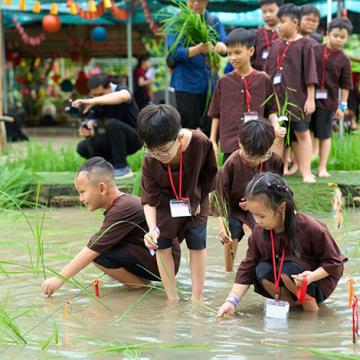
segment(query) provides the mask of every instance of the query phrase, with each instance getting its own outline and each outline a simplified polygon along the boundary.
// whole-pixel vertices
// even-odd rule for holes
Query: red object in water
[[[42,23],[43,29],[49,33],[55,33],[59,31],[61,27],[61,22],[59,17],[55,15],[50,14],[43,16]]]
[[[99,297],[100,296],[99,289],[99,281],[100,280],[96,279],[94,281],[93,279],[94,290],[95,288],[95,293],[96,297]]]
[[[353,344],[357,343],[356,342],[356,338],[357,338],[359,334],[358,333],[358,299],[355,295],[354,298],[352,305],[352,328],[353,340]]]
[[[310,301],[311,299],[306,297],[308,282],[306,278],[304,279],[303,280],[302,285],[299,287],[297,287],[297,297],[300,304],[301,304],[307,301]]]

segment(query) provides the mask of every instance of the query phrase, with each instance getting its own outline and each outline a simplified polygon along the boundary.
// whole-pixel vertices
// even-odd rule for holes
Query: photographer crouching
[[[78,110],[84,119],[79,129],[79,136],[86,138],[80,142],[77,147],[77,152],[83,157],[87,159],[96,156],[100,156],[112,163],[114,167],[115,177],[129,177],[133,175],[125,157],[134,153],[141,148],[142,145],[138,139],[136,127],[136,118],[139,110],[132,95],[127,87],[122,85],[117,85],[110,82],[110,77],[103,74],[92,75],[87,84],[90,91],[91,98],[74,100],[68,110],[70,115]],[[104,130],[100,129],[103,124]]]

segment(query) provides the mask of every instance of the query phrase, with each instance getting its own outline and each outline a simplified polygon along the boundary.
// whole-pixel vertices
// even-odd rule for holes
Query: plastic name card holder
[[[326,89],[316,89],[315,98],[318,99],[327,99],[328,97],[328,90]]]
[[[281,72],[277,72],[274,77],[273,80],[273,84],[276,85],[281,83],[282,81],[282,76]]]
[[[268,58],[269,54],[269,50],[268,49],[264,49],[262,52],[262,59],[264,59],[264,60]]]
[[[288,302],[286,301],[277,301],[273,299],[267,299],[265,302],[265,317],[271,318],[282,319],[286,319],[288,318],[289,308],[290,307]]]
[[[258,120],[259,117],[257,112],[255,111],[251,111],[249,112],[245,112],[244,115],[244,123],[245,123],[252,120]]]
[[[181,200],[171,199],[169,203],[170,203],[170,207],[171,215],[173,218],[178,217],[187,217],[192,216],[191,211],[190,201],[188,200]]]

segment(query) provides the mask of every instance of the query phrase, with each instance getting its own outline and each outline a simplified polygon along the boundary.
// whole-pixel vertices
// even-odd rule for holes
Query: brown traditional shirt
[[[127,194],[123,194],[114,201],[109,208],[105,210],[104,215],[105,217],[100,230],[93,235],[87,245],[88,248],[100,253],[110,249],[116,245],[121,246],[125,249],[138,260],[139,264],[156,275],[160,277],[155,256],[150,255],[149,250],[144,243],[144,234],[148,231],[143,210],[140,199],[135,196]],[[174,257],[176,272],[180,264],[180,246],[175,242],[172,249]],[[113,225],[118,222],[120,223]]]
[[[284,165],[282,159],[277,155],[273,153],[270,159],[255,167],[249,165],[243,158],[238,151],[235,151],[227,160],[223,166],[218,177],[217,186],[217,193],[224,198],[228,206],[228,213],[229,217],[233,217],[238,219],[252,228],[255,226],[255,222],[250,212],[242,210],[239,205],[240,200],[244,197],[245,191],[248,184],[256,173],[270,171],[276,173],[282,176]]]
[[[274,85],[281,104],[284,104],[286,90],[287,92],[289,101],[296,105],[297,107],[289,105],[288,108],[295,116],[291,116],[291,121],[303,121],[310,122],[310,116],[305,116],[303,112],[305,103],[307,96],[307,86],[312,84],[317,85],[318,81],[314,51],[315,41],[307,37],[303,37],[291,43],[282,39],[275,40],[271,47],[265,70],[269,75],[273,81],[278,72],[281,74],[281,83]]]
[[[270,48],[274,40],[278,38],[278,33],[274,30],[266,29],[265,27],[261,27],[257,29],[256,34],[255,51],[252,57],[251,61],[254,68],[260,71],[265,71],[265,66],[266,60],[270,50]]]
[[[336,243],[325,224],[301,213],[296,213],[296,226],[295,235],[301,247],[301,256],[297,257],[289,252],[285,246],[285,261],[292,261],[301,265],[307,270],[313,271],[322,266],[329,276],[316,282],[324,294],[325,298],[329,297],[334,290],[343,273],[344,263],[348,260],[341,253]],[[245,259],[240,264],[236,275],[235,282],[239,284],[245,284],[249,285],[254,283],[255,271],[257,264],[261,261],[270,261],[272,264],[272,255],[271,242],[265,234],[265,230],[256,225],[248,241],[248,248]],[[275,249],[282,249],[284,242],[284,234],[275,234]]]
[[[217,165],[212,145],[209,139],[200,131],[196,130],[192,130],[192,136],[189,145],[183,153],[183,164],[182,197],[191,199],[190,200],[193,215],[200,204],[201,211],[199,215],[191,217],[172,218],[169,205],[169,201],[176,198],[173,192],[168,174],[167,165],[162,163],[149,154],[145,155],[142,171],[142,191],[141,200],[143,205],[147,204],[156,208],[157,225],[160,230],[160,235],[169,239],[173,239],[177,237],[182,240],[180,235],[188,228],[194,228],[201,224],[206,223],[209,212],[209,203],[208,194],[214,189],[217,170]],[[173,179],[175,187],[178,192],[179,186],[179,165],[171,169]]]
[[[217,83],[211,102],[208,114],[211,118],[219,118],[220,133],[219,133],[221,148],[224,153],[231,153],[238,149],[238,132],[239,126],[244,120],[244,113],[248,111],[247,103],[246,99],[244,78],[234,71],[223,76]],[[275,99],[273,98],[265,104],[263,103],[275,92],[268,74],[255,70],[253,73],[245,77],[250,95],[250,111],[256,111],[258,115],[266,118],[273,113],[277,113]]]
[[[317,68],[317,73],[319,82],[317,89],[327,89],[327,99],[316,99],[316,107],[331,111],[336,111],[339,103],[338,98],[339,98],[338,93],[339,89],[353,89],[351,66],[351,63],[349,59],[342,50],[335,52],[332,51],[328,48],[326,48],[326,56],[324,60],[324,52],[326,45],[322,44],[323,45],[317,45],[314,49]]]

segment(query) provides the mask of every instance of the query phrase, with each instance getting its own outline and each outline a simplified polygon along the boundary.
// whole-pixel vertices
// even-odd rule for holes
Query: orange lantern
[[[88,11],[93,13],[97,11],[96,5],[94,0],[89,0],[89,2]]]
[[[13,1],[9,0],[5,0],[4,3],[6,5],[11,5],[11,2]]]
[[[112,1],[110,0],[104,0],[103,3],[105,9],[113,8],[112,7]]]
[[[42,20],[42,25],[44,30],[49,33],[55,33],[60,30],[61,26],[61,22],[59,17],[55,15],[49,14],[47,15],[45,15]]]
[[[26,0],[20,0],[19,3],[19,10],[20,10],[24,11],[26,6]]]
[[[76,15],[77,13],[77,8],[76,3],[72,2],[70,5],[70,14],[72,15]]]
[[[55,15],[57,15],[58,14],[57,3],[51,3],[50,12],[50,14]]]

